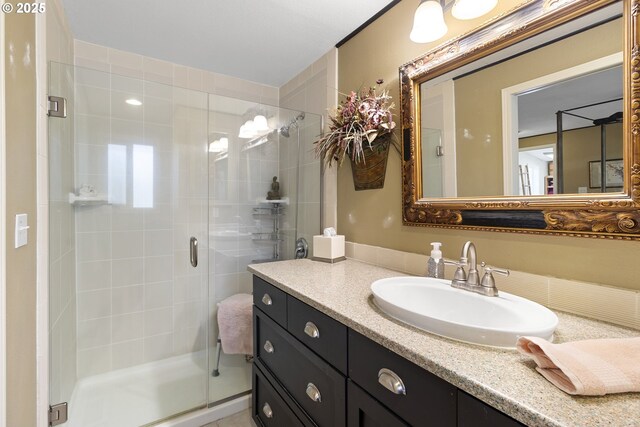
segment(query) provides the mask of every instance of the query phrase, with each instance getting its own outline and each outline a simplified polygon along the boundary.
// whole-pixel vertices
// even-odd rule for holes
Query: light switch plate
[[[17,214],[15,222],[15,248],[18,248],[27,244],[28,242],[28,228],[29,230],[28,222],[28,218],[27,214]]]

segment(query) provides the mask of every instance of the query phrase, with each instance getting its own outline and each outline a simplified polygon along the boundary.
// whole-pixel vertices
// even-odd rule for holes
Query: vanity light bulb
[[[470,20],[481,16],[492,10],[497,4],[497,0],[456,0],[452,9],[452,16],[461,20]]]
[[[418,7],[414,15],[414,23],[410,34],[410,38],[413,42],[420,43],[428,43],[439,39],[447,33],[448,29],[444,20],[443,9],[439,2],[430,0],[428,1],[423,1]]]
[[[257,132],[264,132],[269,130],[269,128],[266,117],[263,115],[256,115],[253,120],[253,123]]]
[[[247,120],[240,128],[238,137],[241,138],[246,139],[255,137],[257,134],[255,127],[255,126],[252,120]]]
[[[210,143],[209,148],[209,152],[216,153],[220,153],[228,151],[228,138],[226,137],[221,137],[218,141],[218,139]]]

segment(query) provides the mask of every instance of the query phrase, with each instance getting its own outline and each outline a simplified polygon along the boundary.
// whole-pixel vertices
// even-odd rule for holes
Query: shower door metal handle
[[[190,241],[190,262],[193,268],[197,267],[198,263],[198,243],[197,238],[191,236]]]

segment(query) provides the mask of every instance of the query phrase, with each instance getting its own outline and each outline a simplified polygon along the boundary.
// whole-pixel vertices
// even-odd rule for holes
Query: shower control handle
[[[268,340],[266,340],[264,345],[263,347],[266,352],[270,354],[274,353],[274,347],[270,341]]]
[[[190,262],[193,268],[197,267],[198,263],[198,242],[196,237],[191,237],[190,240]]]
[[[273,412],[269,404],[265,402],[265,403],[262,409],[264,414],[267,418],[272,418],[273,416]]]

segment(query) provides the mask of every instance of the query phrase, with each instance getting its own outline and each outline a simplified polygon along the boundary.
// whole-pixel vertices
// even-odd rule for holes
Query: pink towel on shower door
[[[253,354],[252,329],[252,295],[248,294],[237,294],[227,298],[219,303],[217,316],[222,349],[225,354]]]

